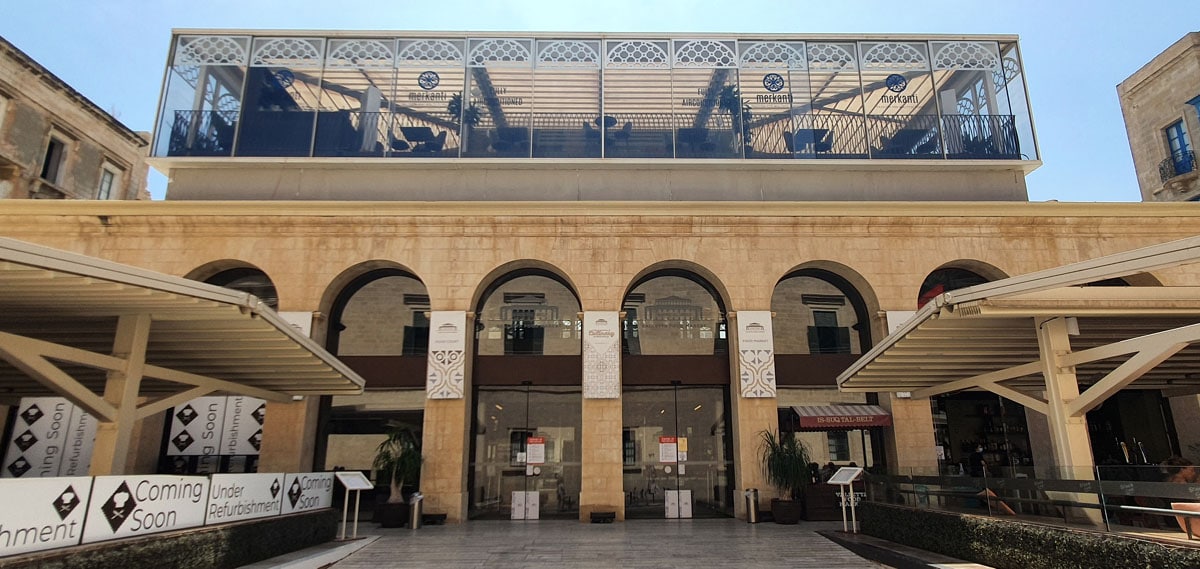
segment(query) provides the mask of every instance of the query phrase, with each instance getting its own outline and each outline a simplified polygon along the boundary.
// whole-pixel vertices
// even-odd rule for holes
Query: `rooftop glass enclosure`
[[[459,36],[424,33],[351,37],[345,33],[236,35],[218,33],[174,35],[154,148],[154,156],[467,158],[930,159],[1038,160],[1018,45],[1012,37],[973,37],[807,39],[800,36],[711,37],[571,37]]]

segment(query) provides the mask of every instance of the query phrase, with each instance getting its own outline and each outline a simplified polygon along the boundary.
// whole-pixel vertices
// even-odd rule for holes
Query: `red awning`
[[[859,429],[881,427],[889,427],[893,424],[890,416],[882,407],[875,405],[833,405],[829,406],[800,406],[792,408],[799,416],[801,429],[822,431],[826,430]]]

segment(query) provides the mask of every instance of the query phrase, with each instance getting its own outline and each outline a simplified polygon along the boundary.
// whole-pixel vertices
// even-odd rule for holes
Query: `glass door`
[[[733,482],[732,439],[728,428],[729,388],[722,386],[689,386],[676,383],[668,386],[626,387],[623,401],[623,426],[624,483],[627,518],[699,518],[728,517],[733,515]]]
[[[500,519],[531,520],[547,518],[576,519],[578,515],[578,497],[581,485],[580,439],[581,427],[581,392],[579,387],[517,385],[477,387],[470,472],[470,492],[469,517],[473,519]]]

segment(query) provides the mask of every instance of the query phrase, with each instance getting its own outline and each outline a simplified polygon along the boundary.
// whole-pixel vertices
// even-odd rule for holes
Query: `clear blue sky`
[[[1027,178],[1031,201],[1139,201],[1139,196],[1115,86],[1186,33],[1200,29],[1196,0],[1145,2],[1100,0],[1088,1],[936,2],[768,0],[611,0],[603,2],[560,0],[394,0],[387,2],[172,0],[0,0],[0,34],[133,129],[151,131],[172,28],[329,29],[632,32],[890,33],[1019,34],[1044,166]],[[165,178],[152,173],[151,188],[156,198],[163,197]]]

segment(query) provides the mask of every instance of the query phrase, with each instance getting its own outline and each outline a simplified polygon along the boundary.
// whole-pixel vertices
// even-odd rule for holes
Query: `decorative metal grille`
[[[936,51],[933,60],[934,69],[943,70],[975,70],[992,71],[998,68],[999,64],[998,50],[994,44],[987,44],[976,42],[959,41],[946,43],[934,42],[933,46]]]
[[[496,39],[487,39],[474,44],[469,57],[469,65],[473,67],[494,66],[528,66],[533,63],[528,40]]]
[[[865,71],[916,71],[929,70],[929,63],[924,53],[913,44],[892,42],[874,44],[862,54],[861,68]]]
[[[178,40],[173,66],[202,65],[245,65],[247,58],[247,47],[249,38],[245,37],[213,36],[181,36]]]
[[[736,67],[738,59],[731,45],[732,41],[728,43],[708,40],[675,41],[675,53],[674,66],[678,68],[729,68]]]
[[[410,43],[402,41],[400,50],[396,59],[396,66],[424,66],[432,64],[450,66],[462,66],[464,59],[463,51],[460,42],[453,42],[445,40],[418,40]]]
[[[630,40],[608,45],[606,67],[620,69],[669,69],[670,61],[664,42],[657,42],[637,40]]]
[[[394,60],[394,54],[392,48],[382,40],[355,39],[357,40],[330,40],[330,47],[326,62],[326,67],[337,68],[355,68],[359,69],[388,68],[392,67]]]
[[[575,68],[581,68],[594,69],[599,67],[600,58],[595,43],[581,41],[561,40],[539,42],[538,67]]]
[[[993,71],[993,79],[995,83],[996,91],[1001,92],[1009,82],[1019,76],[1020,72],[1019,65],[1016,59],[1012,57],[1004,57],[1002,61],[1001,68]]]
[[[741,68],[746,69],[805,69],[804,43],[756,42],[747,46],[742,43]]]
[[[810,70],[831,71],[852,71],[857,69],[856,57],[842,45],[830,43],[809,43],[806,47],[808,66]]]
[[[269,39],[257,38],[254,42],[254,48],[250,64],[257,67],[266,66],[301,67],[320,67],[322,63],[323,40],[318,38],[273,38]]]

